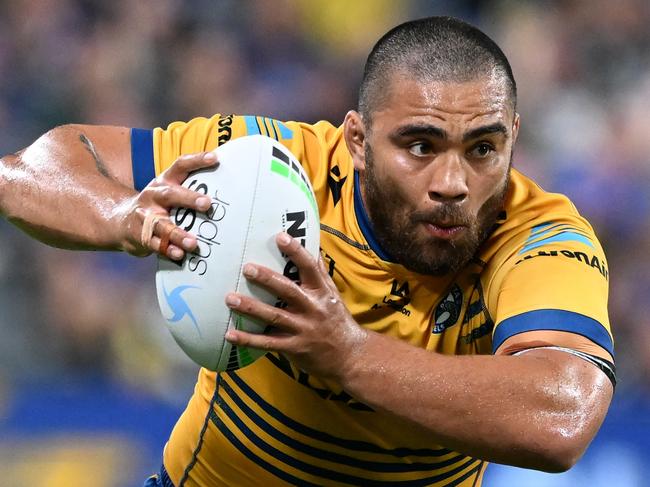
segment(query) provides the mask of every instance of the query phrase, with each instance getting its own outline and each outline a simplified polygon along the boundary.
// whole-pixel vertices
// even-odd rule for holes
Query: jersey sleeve
[[[327,184],[328,164],[331,153],[340,142],[340,130],[327,122],[320,122],[313,125],[296,122],[285,122],[265,117],[249,115],[245,116],[216,114],[210,118],[196,118],[188,122],[173,122],[167,128],[143,129],[135,128],[131,130],[131,145],[134,185],[137,190],[141,190],[154,178],[170,166],[180,155],[213,150],[219,146],[235,138],[251,135],[262,135],[270,137],[285,145],[301,163],[309,176],[317,196],[320,188]]]
[[[609,271],[603,250],[590,227],[575,220],[563,223],[547,222],[533,227],[524,241],[519,243],[514,253],[504,265],[497,287],[497,307],[493,337],[493,353],[513,353],[526,348],[549,345],[565,347],[613,361],[614,349],[607,309]]]

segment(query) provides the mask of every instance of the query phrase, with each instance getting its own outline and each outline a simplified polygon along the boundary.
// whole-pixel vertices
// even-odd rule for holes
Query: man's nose
[[[433,161],[431,174],[429,176],[430,180],[428,193],[430,198],[435,201],[446,202],[461,202],[468,196],[467,171],[463,159],[459,155],[451,153],[443,153]]]

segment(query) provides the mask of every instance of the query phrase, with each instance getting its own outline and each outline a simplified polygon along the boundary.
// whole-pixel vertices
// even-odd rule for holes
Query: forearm
[[[420,349],[379,334],[370,333],[362,346],[356,350],[352,360],[347,361],[341,382],[346,391],[354,397],[376,409],[385,411],[431,433],[432,441],[481,459],[523,467],[552,471],[568,469],[582,453],[602,422],[611,393],[611,385],[603,375],[589,364],[561,352],[530,352],[521,356],[445,356]],[[585,377],[595,378],[585,381]]]
[[[113,128],[108,129],[120,148],[100,153],[90,137],[78,126],[68,126],[55,129],[45,134],[27,148],[17,154],[2,157],[0,167],[0,211],[13,223],[40,240],[51,245],[67,248],[120,249],[124,247],[122,223],[124,215],[123,206],[136,194],[128,185],[128,177],[115,168],[130,164],[130,159],[119,164],[112,163],[116,157],[128,157],[124,147],[128,142],[127,129]]]

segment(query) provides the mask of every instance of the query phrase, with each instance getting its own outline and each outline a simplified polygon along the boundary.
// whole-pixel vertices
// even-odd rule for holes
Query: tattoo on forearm
[[[91,140],[83,134],[80,134],[79,137],[80,141],[84,144],[89,153],[93,156],[98,172],[107,178],[112,179],[112,177],[105,164],[101,159],[98,154]]]

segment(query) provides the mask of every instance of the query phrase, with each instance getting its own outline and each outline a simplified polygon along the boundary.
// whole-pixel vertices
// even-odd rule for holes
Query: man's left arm
[[[283,241],[279,236],[277,245],[300,268],[301,284],[297,285],[284,277],[261,266],[250,264],[245,267],[246,278],[263,286],[290,304],[286,309],[278,309],[242,295],[230,295],[226,303],[236,311],[256,317],[271,324],[271,333],[255,335],[233,330],[226,338],[234,344],[281,352],[305,372],[336,381],[352,396],[375,409],[389,413],[405,421],[405,435],[409,426],[428,431],[433,442],[484,460],[553,472],[565,471],[579,459],[601,425],[612,397],[613,385],[606,375],[592,364],[574,355],[561,351],[541,348],[519,355],[467,356],[448,356],[430,352],[390,337],[363,329],[352,318],[322,264],[312,257],[294,240]]]

